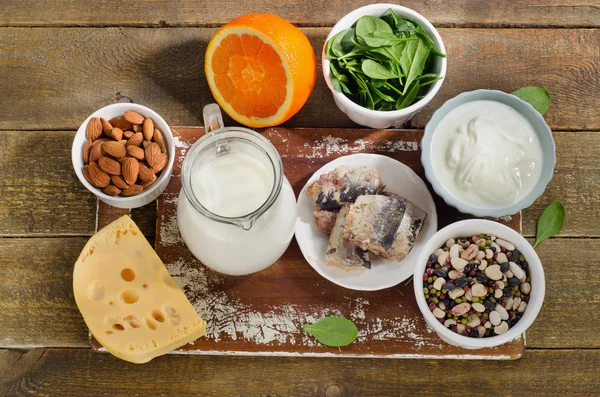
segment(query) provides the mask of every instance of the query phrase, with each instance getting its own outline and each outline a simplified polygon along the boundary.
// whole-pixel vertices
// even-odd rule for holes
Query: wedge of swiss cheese
[[[163,263],[130,217],[123,216],[95,234],[87,243],[74,266],[73,286],[76,303],[91,333],[110,353],[124,360],[136,363],[143,363],[205,335],[206,322],[202,320],[168,272]]]

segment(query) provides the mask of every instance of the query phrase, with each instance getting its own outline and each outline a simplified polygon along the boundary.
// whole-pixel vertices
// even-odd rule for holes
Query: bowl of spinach
[[[423,16],[405,7],[391,4],[374,4],[359,8],[346,15],[334,27],[328,36],[322,52],[322,62],[324,77],[338,108],[356,123],[374,128],[400,127],[409,120],[433,98],[440,88],[444,78],[447,64],[444,45],[437,31]]]

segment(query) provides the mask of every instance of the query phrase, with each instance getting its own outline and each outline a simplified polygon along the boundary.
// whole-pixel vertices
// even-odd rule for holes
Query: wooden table
[[[212,100],[203,75],[203,52],[216,27],[247,11],[273,12],[300,26],[310,39],[318,56],[330,27],[347,12],[367,2],[298,0],[287,2],[221,1],[49,0],[0,0],[0,235],[0,345],[0,396],[110,396],[133,395],[196,396],[200,395],[305,396],[460,395],[468,391],[470,395],[600,395],[600,276],[600,155],[600,3],[596,0],[533,0],[521,1],[437,0],[404,2],[438,26],[449,54],[447,79],[435,100],[406,127],[419,130],[442,103],[460,92],[487,87],[509,92],[524,85],[542,85],[552,94],[552,105],[546,117],[556,140],[558,161],[553,179],[542,198],[523,213],[523,233],[533,238],[537,218],[548,203],[559,199],[566,207],[566,222],[559,237],[546,242],[538,249],[546,270],[547,292],[544,308],[527,335],[527,352],[516,362],[495,362],[198,356],[163,356],[141,367],[90,350],[86,328],[74,302],[71,286],[72,264],[95,227],[96,200],[78,181],[71,167],[70,148],[74,132],[89,113],[112,102],[131,101],[149,106],[175,125],[201,125],[201,107]],[[321,75],[306,106],[285,127],[356,127],[335,106]],[[155,207],[150,205],[132,213],[150,240],[154,236]]]

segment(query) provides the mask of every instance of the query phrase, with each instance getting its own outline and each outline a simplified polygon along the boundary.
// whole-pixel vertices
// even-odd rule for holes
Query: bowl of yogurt
[[[515,96],[497,90],[477,90],[460,94],[444,103],[434,114],[426,126],[422,142],[421,160],[427,177],[436,193],[447,203],[462,212],[481,217],[497,217],[514,214],[531,205],[544,191],[551,179],[556,162],[555,145],[551,131],[541,115],[529,104]]]

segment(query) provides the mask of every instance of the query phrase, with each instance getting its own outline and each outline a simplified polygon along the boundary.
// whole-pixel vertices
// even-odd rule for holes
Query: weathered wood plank
[[[475,367],[479,376],[473,379],[474,362],[443,360],[369,360],[322,358],[285,358],[269,357],[257,358],[206,356],[185,356],[173,355],[160,357],[146,364],[136,366],[111,356],[86,349],[38,349],[29,351],[0,350],[0,396],[111,396],[141,395],[214,396],[312,396],[326,397],[375,396],[429,396],[433,395],[456,396],[485,396],[502,394],[508,396],[597,396],[600,392],[600,379],[597,372],[600,365],[600,350],[528,351],[522,359],[510,362],[478,362]],[[442,382],[437,374],[451,374],[452,383]]]
[[[86,328],[75,305],[72,294],[71,277],[72,267],[85,243],[85,238],[8,238],[0,240],[0,310],[2,316],[0,323],[0,347],[41,346],[89,346]],[[591,325],[600,323],[600,312],[596,309],[600,304],[600,279],[590,276],[591,270],[600,266],[600,239],[550,239],[537,248],[545,268],[547,286],[545,302],[539,317],[527,333],[527,346],[535,348],[600,348],[600,334]]]
[[[0,228],[0,236],[45,236],[92,235],[95,229],[96,198],[78,182],[72,168],[70,154],[72,140],[74,133],[54,131],[42,132],[0,132],[0,159]],[[554,132],[557,145],[557,165],[553,180],[542,197],[523,214],[523,233],[528,236],[534,236],[538,216],[549,203],[555,200],[563,202],[567,211],[565,223],[561,236],[600,236],[596,220],[600,218],[600,158],[595,155],[596,148],[600,146],[600,132]],[[155,230],[156,208],[154,203],[133,211],[134,219],[140,226],[145,235],[152,239]],[[315,133],[325,136],[344,136],[343,130],[332,129]],[[349,154],[351,150],[347,152],[341,151],[340,155]],[[362,130],[366,133],[374,130]],[[349,150],[354,146],[350,143]]]
[[[0,131],[0,212],[0,236],[23,236],[30,235],[45,236],[92,235],[95,230],[97,200],[78,180],[73,170],[71,160],[71,147],[74,133],[57,131],[47,132],[34,131],[22,132]],[[155,202],[133,211],[134,220],[139,223],[141,229],[149,238],[154,236],[156,213]]]
[[[1,0],[0,7],[4,11],[0,18],[0,25],[9,26],[29,25],[126,26],[199,26],[223,24],[245,12],[268,12],[277,14],[293,23],[305,26],[329,26],[334,24],[344,15],[354,9],[373,2],[363,0],[348,2],[339,0],[327,1],[296,1],[260,3],[254,0],[244,0],[237,2],[220,2],[216,0],[178,2],[176,7],[169,0],[139,1],[130,0],[122,1],[117,0],[83,1],[53,0],[49,1],[23,0],[19,1]],[[475,0],[460,0],[451,2],[440,0],[432,0],[427,2],[409,1],[402,4],[422,14],[436,25],[449,26],[598,26],[600,22],[600,9],[594,0],[541,0],[488,2]]]
[[[86,238],[59,238],[37,239],[6,238],[0,240],[0,309],[2,320],[0,324],[0,347],[24,347],[51,346],[82,347],[89,346],[87,335],[87,328],[75,304],[72,287],[72,273],[73,265],[85,243]]]
[[[216,29],[204,28],[164,29],[154,28],[108,28],[104,29],[48,28],[31,29],[19,28],[0,28],[0,90],[3,94],[0,103],[0,129],[75,129],[94,110],[118,100],[129,100],[149,106],[161,114],[173,125],[201,125],[201,107],[213,100],[204,78],[203,65],[204,49]],[[448,76],[437,97],[412,123],[412,127],[423,127],[433,111],[446,100],[463,91],[481,88],[492,88],[510,92],[524,85],[543,85],[552,94],[553,103],[546,117],[552,128],[600,130],[600,92],[596,89],[600,84],[600,51],[600,29],[440,29],[448,51]],[[319,76],[314,92],[303,109],[287,122],[286,126],[315,127],[349,127],[354,125],[344,114],[337,110],[323,78]],[[329,28],[304,28],[319,58],[322,46]]]

